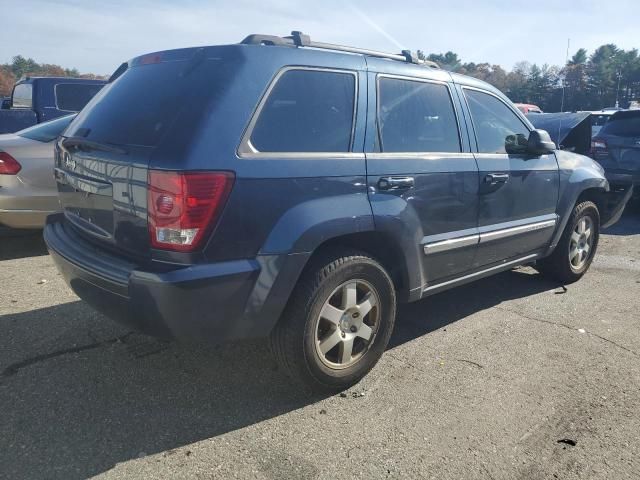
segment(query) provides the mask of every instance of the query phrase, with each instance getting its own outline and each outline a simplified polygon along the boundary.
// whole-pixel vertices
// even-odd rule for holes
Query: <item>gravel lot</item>
[[[627,214],[620,223],[603,235],[594,266],[582,281],[566,288],[542,278],[532,268],[521,268],[402,307],[392,344],[378,366],[359,385],[341,396],[317,397],[296,390],[280,372],[263,343],[247,343],[215,348],[192,344],[165,343],[127,331],[86,307],[63,283],[38,236],[0,237],[0,477],[9,479],[154,478],[277,478],[592,479],[640,478],[640,214]]]

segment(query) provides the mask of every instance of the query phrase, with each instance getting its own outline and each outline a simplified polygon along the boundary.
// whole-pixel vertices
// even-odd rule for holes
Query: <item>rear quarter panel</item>
[[[208,261],[219,261],[275,254],[289,254],[313,251],[319,244],[333,236],[372,228],[371,210],[367,199],[365,175],[366,169],[363,150],[366,110],[366,77],[364,60],[360,57],[326,52],[310,52],[299,49],[238,46],[237,56],[244,58],[239,64],[236,80],[223,92],[210,112],[204,127],[186,153],[189,159],[188,170],[229,170],[235,172],[236,181],[220,221],[204,252]],[[314,67],[346,70],[357,73],[356,123],[354,128],[353,149],[352,153],[324,155],[320,158],[274,154],[255,156],[239,155],[238,150],[242,137],[259,102],[279,70],[291,66]]]

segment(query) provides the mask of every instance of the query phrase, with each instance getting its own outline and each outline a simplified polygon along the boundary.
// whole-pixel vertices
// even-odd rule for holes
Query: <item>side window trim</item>
[[[450,103],[453,111],[457,129],[460,153],[464,153],[464,143],[461,129],[460,116],[452,92],[449,82],[402,75],[386,74],[378,73],[376,76],[376,95],[375,118],[376,135],[378,147],[378,153],[385,153],[380,126],[380,109],[381,105],[380,101],[381,97],[380,92],[380,80],[386,78],[432,84],[441,85],[446,87]],[[390,152],[395,154],[408,153],[414,154],[419,153],[429,154],[436,153],[444,153],[440,152],[427,151],[429,152]],[[448,154],[453,152],[444,152]]]
[[[464,99],[465,106],[468,112],[471,125],[471,129],[475,146],[475,154],[486,154],[479,152],[480,148],[478,140],[476,127],[472,112],[468,102],[468,98],[466,94],[466,90],[474,91],[489,95],[499,101],[509,109],[518,119],[527,130],[531,133],[531,127],[524,122],[521,117],[522,113],[518,110],[509,105],[501,98],[490,91],[474,87],[462,85],[463,101]],[[502,155],[508,155],[506,152]],[[489,154],[493,156],[497,154]]]
[[[342,69],[308,66],[287,66],[280,69],[274,76],[254,110],[252,114],[249,122],[243,133],[241,141],[236,152],[239,158],[272,158],[276,156],[280,158],[362,158],[364,154],[353,152],[358,106],[359,87],[358,82],[359,79],[357,70]],[[257,121],[273,90],[282,76],[289,71],[315,71],[345,74],[351,74],[354,78],[354,90],[352,120],[348,152],[263,152],[256,149],[251,142],[251,137]]]

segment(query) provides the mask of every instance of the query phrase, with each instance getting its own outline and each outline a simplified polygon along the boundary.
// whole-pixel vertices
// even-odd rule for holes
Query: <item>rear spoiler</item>
[[[114,81],[125,72],[128,68],[129,67],[128,62],[124,62],[119,66],[109,78],[107,82],[107,83],[111,83]]]

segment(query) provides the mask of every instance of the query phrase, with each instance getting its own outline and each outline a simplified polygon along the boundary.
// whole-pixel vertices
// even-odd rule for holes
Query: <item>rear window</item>
[[[170,60],[153,63],[141,63],[129,68],[111,83],[106,85],[81,112],[65,134],[69,136],[82,136],[93,141],[119,145],[157,146],[164,136],[170,134],[171,126],[181,112],[185,113],[180,119],[182,123],[181,127],[197,128],[199,119],[214,95],[219,95],[229,81],[231,73],[236,67],[231,61],[225,61],[221,58],[209,59],[193,62],[186,60]],[[181,52],[167,52],[159,55],[168,56],[181,54]]]
[[[612,116],[608,122],[607,121],[600,131],[601,134],[613,135],[623,137],[640,137],[640,112],[636,113],[632,114],[634,115]]]
[[[62,83],[55,86],[56,105],[59,110],[72,111],[76,112],[82,110],[87,103],[99,92],[103,85],[96,84]]]
[[[46,122],[24,129],[16,133],[16,135],[26,138],[42,142],[48,142],[57,138],[71,122],[76,115],[75,114],[71,114]]]
[[[262,108],[251,135],[251,143],[259,152],[346,152],[350,151],[353,122],[355,94],[355,74],[316,70],[289,70],[284,73],[277,82]]]
[[[612,115],[601,115],[596,114],[592,115],[592,126],[602,126],[608,121],[611,116]]]
[[[13,108],[32,108],[32,84],[24,83],[15,86],[13,93],[13,97],[12,104]]]

